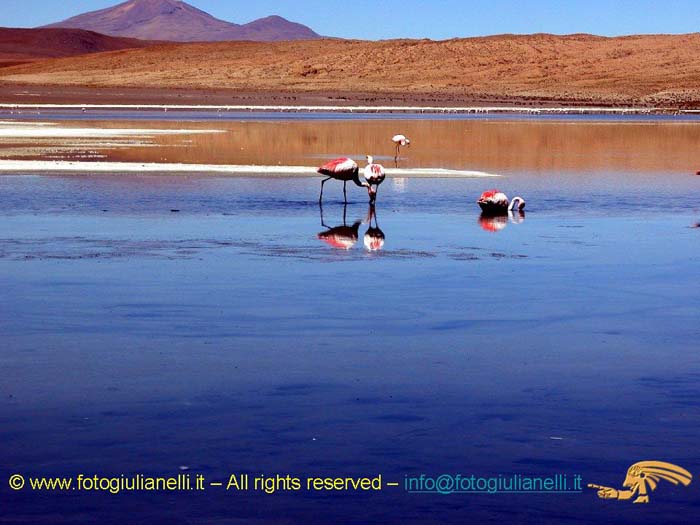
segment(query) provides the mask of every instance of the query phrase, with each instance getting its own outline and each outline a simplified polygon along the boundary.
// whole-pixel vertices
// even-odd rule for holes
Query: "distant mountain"
[[[79,28],[114,36],[130,37],[148,40],[164,40],[184,42],[241,40],[270,41],[312,39],[321,37],[307,26],[292,22],[278,16],[271,16],[240,25],[218,19],[180,0],[129,0],[112,7],[79,15],[44,27]]]
[[[0,66],[14,65],[33,61],[37,59],[67,57],[99,52],[144,47],[154,43],[128,38],[114,37],[79,29],[49,28],[26,29],[0,28]]]

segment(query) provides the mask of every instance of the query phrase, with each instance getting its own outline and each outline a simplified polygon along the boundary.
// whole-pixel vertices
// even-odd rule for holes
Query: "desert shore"
[[[29,64],[0,68],[0,102],[107,103],[299,105],[521,106],[526,107],[559,106],[626,108],[698,109],[700,103],[699,78],[700,37],[696,34],[680,35],[643,35],[609,38],[586,35],[535,35],[507,35],[439,41],[420,40],[356,41],[331,39],[288,42],[238,42],[171,44],[36,61]]]
[[[227,106],[335,106],[339,107],[362,106],[379,107],[383,106],[406,107],[442,107],[447,108],[470,107],[478,108],[499,107],[511,109],[553,107],[606,108],[653,110],[654,106],[633,104],[601,104],[583,100],[564,101],[553,98],[523,97],[485,97],[465,96],[440,92],[410,93],[358,92],[328,91],[313,92],[260,90],[256,91],[245,91],[229,89],[154,88],[127,87],[118,88],[40,85],[4,83],[0,79],[0,105],[25,104],[92,105]]]

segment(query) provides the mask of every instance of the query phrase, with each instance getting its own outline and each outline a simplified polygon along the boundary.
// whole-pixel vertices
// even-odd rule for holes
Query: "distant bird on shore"
[[[370,202],[372,205],[375,201],[379,185],[385,180],[385,171],[382,165],[374,163],[371,155],[366,155],[367,165],[364,169],[364,177],[369,185],[368,191],[370,198]]]
[[[359,166],[350,158],[343,157],[332,160],[318,168],[317,172],[328,177],[321,181],[321,190],[318,203],[322,202],[324,183],[331,179],[343,181],[344,202],[347,202],[346,185],[348,181],[352,181],[358,186],[367,188],[371,199],[371,191],[369,183],[360,181],[359,176]]]
[[[525,201],[522,197],[516,196],[509,202],[508,197],[503,193],[496,189],[483,192],[477,202],[484,214],[504,214],[510,211],[515,210],[522,211],[525,207]]]
[[[410,146],[410,141],[405,135],[401,134],[396,134],[398,135],[393,136],[391,140],[395,145],[395,162],[398,158],[400,153],[400,148],[403,146]]]

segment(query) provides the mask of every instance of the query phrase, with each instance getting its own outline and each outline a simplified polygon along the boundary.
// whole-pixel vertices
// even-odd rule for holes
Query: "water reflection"
[[[391,179],[393,183],[393,187],[394,191],[398,193],[402,193],[405,192],[406,188],[406,183],[407,179],[404,177],[396,177],[392,179]]]
[[[325,223],[323,207],[320,201],[319,204],[321,225],[327,229],[317,234],[317,238],[334,248],[348,250],[352,248],[357,243],[359,236],[359,228],[363,221],[359,219],[350,226],[347,225],[347,202],[343,204],[342,224],[334,227],[329,226]]]
[[[478,220],[480,227],[484,230],[490,232],[498,232],[502,230],[507,226],[509,222],[515,224],[521,224],[525,219],[525,211],[508,211],[507,214],[496,215],[483,213],[480,216]]]
[[[338,249],[349,250],[357,244],[359,237],[359,229],[361,224],[368,223],[368,228],[363,237],[363,242],[365,249],[371,252],[379,251],[383,248],[385,241],[385,235],[378,225],[375,206],[370,203],[365,220],[357,219],[349,226],[347,222],[347,203],[343,204],[342,223],[336,226],[329,226],[325,221],[323,206],[319,205],[321,225],[327,229],[318,233],[317,238],[332,247]]]
[[[369,223],[369,227],[364,236],[363,240],[365,248],[371,252],[378,251],[383,248],[385,241],[385,236],[383,232],[378,226],[376,214],[376,210],[374,205],[370,205],[368,212],[367,222]],[[374,226],[371,224],[374,219]]]
[[[649,122],[509,120],[408,120],[402,123],[402,131],[412,138],[410,167],[441,167],[459,169],[474,169],[499,172],[512,170],[545,172],[564,171],[648,172],[679,171],[686,173],[697,168],[697,145],[700,141],[700,125],[684,122],[653,121]],[[285,122],[284,127],[273,121],[218,122],[140,121],[91,121],[88,125],[102,128],[119,127],[170,129],[215,129],[223,132],[211,134],[159,135],[147,143],[126,147],[110,147],[111,141],[70,140],[68,145],[74,148],[76,157],[96,151],[107,160],[141,162],[161,162],[164,157],[168,162],[213,164],[288,165],[314,166],[318,158],[349,157],[359,159],[369,150],[379,159],[386,158],[389,165],[405,167],[406,161],[401,158],[394,162],[395,145],[386,138],[396,132],[396,123],[390,120],[327,121],[317,120]],[[85,121],[65,122],[60,125],[86,127]],[[56,139],[53,145],[59,146],[63,139]]]

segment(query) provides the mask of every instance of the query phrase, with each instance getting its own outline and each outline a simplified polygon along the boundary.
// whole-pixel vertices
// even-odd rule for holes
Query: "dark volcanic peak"
[[[292,22],[278,16],[272,16],[241,25],[218,19],[199,9],[181,0],[129,0],[112,7],[79,15],[45,27],[79,28],[115,36],[129,37],[150,40],[165,40],[186,42],[199,41],[251,40],[262,41],[295,40],[320,38],[318,34],[306,26]]]

